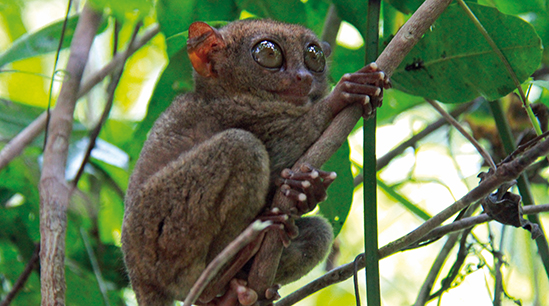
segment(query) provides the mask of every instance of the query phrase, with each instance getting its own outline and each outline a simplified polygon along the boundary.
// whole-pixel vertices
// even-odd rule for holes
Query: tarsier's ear
[[[220,33],[214,28],[203,22],[195,22],[190,25],[188,32],[187,51],[193,67],[201,75],[205,77],[214,77],[216,76],[211,63],[210,54],[214,51],[225,47],[226,45],[224,40]]]
[[[322,49],[326,58],[330,56],[332,51],[329,43],[325,41],[321,41]]]

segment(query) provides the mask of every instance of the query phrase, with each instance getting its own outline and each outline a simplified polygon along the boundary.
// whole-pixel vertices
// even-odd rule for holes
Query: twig
[[[73,114],[82,75],[88,59],[90,49],[101,20],[101,14],[93,10],[87,2],[82,12],[72,41],[66,70],[69,78],[63,83],[56,106],[52,113],[50,124],[50,130],[45,148],[42,173],[39,186],[40,192],[40,218],[41,250],[40,254],[41,266],[41,283],[42,305],[64,305],[66,288],[64,264],[65,254],[66,212],[69,200],[68,190],[65,181],[65,169],[67,158],[70,135],[72,130]]]
[[[356,306],[360,306],[361,305],[359,288],[358,279],[358,269],[359,271],[358,263],[359,259],[364,261],[365,254],[363,253],[355,257],[354,264],[353,275],[353,279],[355,294],[356,302]]]
[[[419,291],[418,295],[415,302],[413,306],[423,306],[427,302],[434,284],[439,273],[443,266],[446,259],[456,243],[460,233],[453,233],[449,235],[447,240],[439,253],[432,266],[422,286]]]
[[[446,242],[438,255],[429,272],[419,292],[415,302],[413,306],[421,306],[425,304],[429,299],[430,293],[435,281],[438,276],[443,265],[450,252],[453,248],[460,234],[461,233],[456,232],[452,232],[449,236]],[[454,222],[462,220],[471,216],[477,209],[481,205],[478,202],[474,204],[469,206],[466,210],[459,214]],[[429,242],[433,241],[443,236],[438,236],[432,239],[427,241]],[[415,245],[422,245],[420,242]]]
[[[47,114],[48,113],[44,112],[5,145],[0,152],[0,171],[6,166],[16,157],[22,152],[24,148],[28,146],[44,129],[46,125]]]
[[[15,297],[19,291],[23,289],[24,285],[28,279],[32,272],[36,267],[39,261],[40,244],[36,244],[35,249],[32,256],[25,267],[25,268],[19,277],[10,291],[0,305],[1,306],[8,306]]]
[[[253,240],[257,238],[260,233],[273,223],[269,221],[264,222],[257,220],[249,225],[246,229],[209,263],[205,270],[202,273],[191,289],[184,302],[184,305],[190,305],[194,304],[204,290],[211,281],[219,272],[223,266],[233,259],[236,254],[245,247],[250,244]]]
[[[377,171],[382,169],[389,164],[389,162],[399,155],[403,153],[408,147],[412,147],[419,141],[427,136],[439,128],[448,123],[444,118],[442,118],[430,124],[424,129],[401,144],[383,156],[378,159],[376,165]],[[473,101],[473,102],[462,104],[452,111],[450,113],[451,116],[455,118],[468,111],[472,106],[478,104]]]
[[[78,182],[91,155],[92,150],[95,148],[97,138],[101,130],[107,119],[113,104],[114,94],[124,70],[124,64],[130,55],[130,47],[133,43],[141,26],[140,22],[135,28],[129,43],[129,46],[124,53],[120,64],[113,73],[107,92],[108,98],[99,121],[92,131],[90,133],[88,146],[80,167],[72,183],[72,188],[76,187]]]
[[[493,160],[490,155],[466,130],[451,116],[435,101],[430,99],[425,100],[434,107],[437,112],[455,128],[472,144],[490,167],[492,170],[496,170],[496,166]]]
[[[392,254],[418,241],[428,233],[443,222],[472,203],[477,201],[483,198],[502,184],[515,179],[531,164],[540,156],[545,156],[549,151],[549,140],[545,140],[526,152],[520,157],[508,163],[500,165],[497,170],[493,172],[487,177],[476,187],[459,200],[442,211],[431,219],[422,224],[418,228],[401,238],[388,244],[380,249],[380,257],[383,258]]]
[[[504,263],[503,254],[499,251],[493,249],[492,252],[494,259],[494,279],[495,277],[494,293],[493,306],[502,306],[502,301],[501,299],[504,292],[503,283],[503,275],[501,269]]]
[[[451,0],[426,0],[394,37],[379,57],[376,63],[386,74],[390,76],[405,56],[451,2]],[[327,161],[337,150],[346,139],[348,135],[362,115],[362,107],[355,105],[351,105],[339,113],[332,123],[317,141],[296,163],[292,169],[297,170],[305,161],[315,167],[319,167]],[[274,277],[283,248],[282,243],[277,235],[273,233],[267,233],[264,243],[255,258],[250,271],[248,283],[259,295],[260,300],[264,298],[264,292],[273,285]],[[273,202],[285,212],[290,205],[289,199],[283,197],[278,191]]]
[[[7,144],[0,152],[0,171],[16,157],[21,154],[24,148],[28,146],[45,128],[47,118],[45,111],[28,126],[24,129]],[[100,82],[118,66],[125,61],[123,53],[118,53],[108,64],[88,78],[81,86],[78,92],[78,98],[80,98]],[[140,38],[136,40],[129,50],[129,54],[133,54],[134,52],[142,47],[158,34],[160,30],[158,25],[154,25],[149,28]]]
[[[107,293],[107,287],[106,285],[100,269],[99,264],[95,255],[92,247],[87,233],[83,227],[81,227],[80,230],[83,242],[89,257],[98,285],[104,301],[105,305],[110,306],[110,304]]]
[[[428,299],[431,300],[441,295],[448,290],[451,286],[453,282],[459,274],[460,270],[463,265],[468,254],[468,247],[466,243],[468,236],[473,228],[469,228],[460,233],[461,237],[460,242],[459,249],[456,255],[456,258],[446,278],[443,279],[441,288],[431,295],[430,295]]]

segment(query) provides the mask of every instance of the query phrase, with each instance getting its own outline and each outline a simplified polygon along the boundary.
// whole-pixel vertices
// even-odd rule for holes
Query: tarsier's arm
[[[342,109],[352,104],[357,103],[363,106],[363,116],[367,117],[371,116],[377,107],[381,106],[382,98],[382,89],[392,87],[389,78],[381,71],[380,71],[375,63],[371,63],[355,73],[349,74],[345,74],[335,87],[333,91],[323,100],[315,106],[316,111],[329,111],[334,118]],[[280,248],[280,244],[275,241],[277,237],[271,236],[267,236],[264,245],[256,257],[256,261],[252,267],[251,274],[249,280],[251,283],[261,279],[260,283],[265,283],[265,278],[272,270],[273,262],[277,253],[276,249]],[[293,172],[288,169],[282,172],[282,177],[286,179],[292,179],[303,175],[299,171]],[[285,261],[281,259],[279,266],[274,268],[278,274],[288,268]],[[287,201],[275,196],[275,200],[272,206],[285,208],[285,204],[280,205],[280,200],[287,204]],[[312,187],[324,193],[327,185],[317,182]],[[255,284],[251,284],[251,287],[261,292],[264,288]],[[291,199],[296,200],[296,195],[300,192],[293,190]],[[265,298],[270,299],[267,288],[266,294],[259,297],[261,299]],[[289,192],[281,188],[281,192],[288,196]],[[321,201],[320,198],[315,204]],[[261,271],[260,275],[256,271]]]

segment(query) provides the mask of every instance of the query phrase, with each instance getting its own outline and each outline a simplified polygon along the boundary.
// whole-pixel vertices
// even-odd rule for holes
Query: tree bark
[[[90,49],[101,20],[101,14],[90,8],[88,2],[82,12],[71,45],[69,58],[66,70],[67,75],[60,92],[55,109],[52,111],[46,146],[44,152],[43,168],[39,186],[40,192],[40,215],[41,249],[40,253],[41,271],[41,305],[65,305],[65,271],[64,260],[65,254],[66,212],[69,201],[69,189],[66,184],[65,177],[65,171],[70,135],[72,131],[73,114],[83,72],[88,59]]]

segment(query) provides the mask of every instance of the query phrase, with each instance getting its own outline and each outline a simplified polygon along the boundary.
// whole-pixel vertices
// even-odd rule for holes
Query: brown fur
[[[248,20],[230,23],[218,31],[224,43],[206,51],[207,76],[195,74],[195,91],[178,97],[156,122],[144,147],[131,178],[125,202],[126,206],[122,235],[122,244],[129,275],[140,305],[170,305],[174,299],[183,300],[206,265],[231,241],[269,206],[275,189],[274,180],[284,168],[290,167],[319,136],[342,106],[356,101],[342,101],[341,91],[324,98],[328,94],[327,69],[321,72],[309,71],[304,61],[305,48],[311,43],[322,46],[312,31],[302,27],[266,20]],[[301,234],[284,253],[276,282],[286,283],[298,279],[310,270],[325,256],[332,239],[331,226],[322,218],[305,218],[296,222]],[[284,65],[278,71],[266,69],[257,64],[249,53],[256,43],[266,39],[274,41],[283,49]],[[301,105],[281,94],[282,92],[299,93],[304,91],[309,92],[307,102]]]

